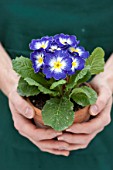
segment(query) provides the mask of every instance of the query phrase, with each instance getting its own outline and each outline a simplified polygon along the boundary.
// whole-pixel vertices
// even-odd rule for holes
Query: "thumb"
[[[101,90],[100,88],[99,94],[97,100],[95,104],[90,106],[89,112],[91,116],[92,115],[95,116],[103,110],[107,103],[109,98],[107,94],[107,92],[104,92],[106,91],[102,88]]]
[[[35,112],[31,105],[25,100],[20,96],[19,96],[17,92],[13,92],[12,96],[11,93],[9,98],[12,103],[17,111],[22,115],[27,118],[32,119],[34,117],[35,113]]]

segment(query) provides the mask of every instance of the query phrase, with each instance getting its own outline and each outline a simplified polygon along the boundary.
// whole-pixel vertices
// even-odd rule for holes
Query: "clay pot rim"
[[[42,110],[34,106],[32,102],[30,100],[28,96],[26,99],[30,105],[34,108],[36,114],[39,115],[39,114],[42,115],[41,112]],[[76,112],[85,110],[85,109],[90,107],[90,105],[88,105],[84,107],[77,110],[78,111],[74,111],[76,114]],[[91,85],[89,83],[85,82],[84,83],[86,86],[91,87]],[[36,113],[39,112],[38,114]]]
[[[30,100],[28,96],[26,99],[29,104],[36,110],[39,112],[43,111],[42,110],[34,106],[32,102]],[[84,107],[79,109],[76,111],[73,112],[77,112],[81,110],[81,111],[84,110],[86,109],[84,108],[89,108],[91,106],[89,105],[88,105]],[[36,112],[36,114],[37,114],[37,113]]]

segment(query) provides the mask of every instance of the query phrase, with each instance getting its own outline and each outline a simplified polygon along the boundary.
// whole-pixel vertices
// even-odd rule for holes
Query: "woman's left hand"
[[[96,104],[92,105],[89,110],[89,113],[95,117],[87,122],[81,123],[75,123],[65,131],[62,135],[58,137],[58,140],[61,140],[66,142],[74,146],[73,150],[82,149],[82,148],[86,148],[91,141],[97,134],[103,130],[105,126],[109,124],[111,120],[110,111],[111,113],[112,101],[112,91],[111,91],[109,86],[105,80],[99,75],[97,75],[90,83],[93,88],[98,94],[98,98],[96,102]]]

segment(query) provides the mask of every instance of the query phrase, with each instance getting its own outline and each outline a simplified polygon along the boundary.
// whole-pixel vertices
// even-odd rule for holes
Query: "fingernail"
[[[66,153],[63,155],[68,156],[69,156],[69,153]]]
[[[61,136],[57,138],[59,139],[57,140],[61,140],[65,139]]]
[[[57,132],[56,135],[62,135],[62,132]]]
[[[71,129],[66,129],[66,131],[71,131]]]
[[[32,109],[31,109],[27,107],[26,111],[25,112],[25,116],[28,118],[33,118],[33,113]]]
[[[92,115],[96,115],[98,112],[98,107],[96,105],[92,105],[90,111]]]

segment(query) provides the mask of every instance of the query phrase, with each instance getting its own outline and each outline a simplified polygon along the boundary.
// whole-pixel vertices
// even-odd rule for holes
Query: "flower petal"
[[[84,60],[81,58],[77,56],[73,59],[73,63],[74,61],[75,63],[75,66],[73,66],[74,64],[72,64],[72,67],[74,67],[76,70],[82,70],[83,69],[85,64],[85,60]]]
[[[79,42],[77,41],[76,36],[72,35],[67,35],[66,33],[66,35],[62,33],[60,34],[58,36],[58,34],[54,36],[55,42],[61,47],[67,46],[65,47],[72,46],[77,46]]]
[[[44,60],[45,65],[51,66],[52,67],[53,66],[55,61],[56,61],[56,59],[54,55],[55,54],[47,54],[46,52]]]
[[[32,50],[37,50],[36,47],[36,45],[39,41],[39,39],[33,39],[29,45],[29,48]]]
[[[42,52],[35,51],[31,53],[30,56],[31,62],[32,60],[34,70],[36,73],[39,72],[39,71],[41,67],[44,63],[43,61],[44,59],[44,53]]]
[[[61,79],[65,79],[66,77],[66,73],[63,71],[59,72],[55,72],[54,70],[53,74],[53,78],[57,80]]]
[[[44,74],[45,75],[46,75],[47,80],[48,78],[52,78],[52,72],[50,67],[48,66],[44,66],[42,71]]]

